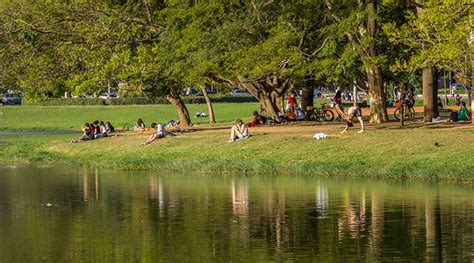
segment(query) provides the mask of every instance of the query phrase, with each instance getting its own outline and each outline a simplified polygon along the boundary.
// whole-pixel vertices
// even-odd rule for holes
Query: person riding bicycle
[[[414,105],[414,97],[413,92],[409,89],[407,89],[405,93],[404,100],[403,99],[403,104],[407,106],[407,108],[412,108]]]
[[[336,92],[331,104],[333,105],[331,106],[335,109],[339,116],[343,118],[345,114],[344,113],[344,107],[342,103],[342,92],[339,88],[335,90],[337,91]]]

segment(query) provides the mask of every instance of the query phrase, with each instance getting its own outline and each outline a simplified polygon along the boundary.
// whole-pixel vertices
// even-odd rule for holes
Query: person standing
[[[358,133],[362,133],[365,132],[365,126],[362,117],[361,111],[359,107],[355,102],[354,105],[349,108],[347,114],[348,115],[344,114],[344,116],[342,116],[346,122],[346,126],[345,129],[340,133],[347,133],[350,127],[353,127],[353,118],[356,117],[357,117],[361,127],[361,130],[358,131]]]

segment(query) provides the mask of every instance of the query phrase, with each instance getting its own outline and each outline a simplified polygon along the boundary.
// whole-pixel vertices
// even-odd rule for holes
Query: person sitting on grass
[[[105,128],[106,127],[107,134],[114,133],[115,131],[115,129],[110,122],[106,122]]]
[[[299,121],[303,121],[305,118],[305,114],[299,106],[296,111],[296,120]]]
[[[83,129],[82,128],[83,136],[78,139],[73,139],[72,141],[73,143],[77,143],[86,141],[94,139],[93,138],[93,132],[91,128],[89,123],[85,123]]]
[[[232,127],[231,131],[231,135],[229,141],[230,142],[238,141],[239,140],[246,139],[249,137],[248,128],[241,119],[237,119],[236,121],[236,125]]]
[[[460,108],[458,112],[458,121],[467,121],[469,119],[468,112],[466,105],[466,104],[463,100],[460,104]]]
[[[438,111],[443,111],[443,107],[444,109],[442,101],[440,97],[438,97],[437,101],[437,105]]]
[[[266,123],[266,118],[261,115],[256,111],[254,111],[253,114],[254,118],[253,116],[252,122],[248,123],[247,126],[250,127],[254,127],[260,125],[262,125]]]
[[[179,120],[178,122],[173,120],[171,120],[167,123],[166,128],[177,128],[179,125]]]
[[[99,125],[100,131],[100,135],[101,133],[102,137],[107,137],[108,135],[107,129],[105,123],[102,121],[100,121]]]
[[[156,133],[152,134],[143,144],[147,145],[158,139],[164,138],[165,137],[170,134],[166,131],[166,130],[162,124],[152,123],[152,128],[156,130]]]
[[[361,111],[357,104],[353,103],[355,104],[349,108],[347,114],[342,115],[342,116],[346,122],[346,126],[345,129],[340,133],[347,133],[350,127],[353,127],[353,118],[356,117],[358,118],[361,128],[361,130],[357,133],[363,133],[365,130],[365,128],[361,113]]]
[[[93,122],[92,128],[94,136],[94,139],[98,139],[104,137],[102,133],[101,132],[101,127],[100,129],[99,120],[98,122],[97,120]]]
[[[137,122],[134,127],[133,131],[140,132],[145,130],[146,128],[145,124],[141,118],[140,117],[137,121]]]

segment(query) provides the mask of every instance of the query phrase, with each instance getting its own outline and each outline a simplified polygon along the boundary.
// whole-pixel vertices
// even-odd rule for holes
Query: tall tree
[[[403,70],[414,71],[419,69],[423,69],[423,81],[425,112],[425,120],[430,121],[435,114],[436,90],[437,80],[434,73],[436,69],[455,72],[458,77],[458,81],[465,83],[469,83],[471,77],[473,66],[469,58],[469,54],[472,54],[473,46],[469,40],[469,35],[472,31],[472,23],[470,16],[473,12],[473,5],[471,0],[436,0],[422,1],[419,0],[410,2],[416,4],[417,11],[407,10],[407,23],[402,25],[386,24],[384,30],[387,34],[391,42],[405,45],[408,49],[412,51],[412,56],[408,59],[401,59],[394,66],[399,70]]]
[[[367,85],[370,107],[370,121],[373,123],[380,123],[388,120],[385,102],[386,98],[383,86],[383,79],[381,65],[384,61],[384,57],[379,55],[379,51],[378,40],[381,36],[378,23],[379,4],[378,0],[358,0],[356,5],[351,1],[336,1],[326,0],[325,2],[330,16],[334,22],[328,26],[326,32],[331,35],[339,37],[338,44],[346,46],[342,49],[353,53],[351,60],[355,61],[359,60],[362,64],[361,66],[366,76]]]

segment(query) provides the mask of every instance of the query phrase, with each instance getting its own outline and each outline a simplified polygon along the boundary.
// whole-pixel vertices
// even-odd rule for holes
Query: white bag
[[[324,133],[316,133],[313,137],[313,139],[318,140],[320,140],[328,137],[328,135]]]

